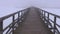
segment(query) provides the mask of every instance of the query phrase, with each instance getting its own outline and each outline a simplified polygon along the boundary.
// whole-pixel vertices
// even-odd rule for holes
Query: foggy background
[[[2,15],[0,17],[4,16],[8,14],[12,13],[25,8],[33,6],[40,8],[51,8],[52,10],[52,8],[56,9],[60,9],[60,0],[0,0],[0,13],[1,11],[0,15]],[[4,15],[3,16],[4,13],[8,13]]]
[[[20,8],[18,9],[25,8],[30,6],[34,6],[44,8],[60,8],[60,0],[0,0],[0,8]]]

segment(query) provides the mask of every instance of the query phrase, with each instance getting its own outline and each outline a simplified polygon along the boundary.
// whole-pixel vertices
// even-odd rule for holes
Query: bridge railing
[[[58,22],[56,22],[58,17],[60,20],[60,16],[53,14],[44,10],[40,9],[39,10],[40,16],[45,23],[46,23],[50,30],[54,30],[52,31],[54,34],[58,33],[56,34],[60,34],[60,33],[57,27],[59,27],[60,29],[60,25],[56,23]],[[50,15],[54,16],[52,17],[54,18],[50,19],[51,16]],[[53,22],[53,26],[52,24]],[[46,15],[47,15],[47,16],[46,17]],[[53,20],[52,21],[52,19],[53,19]],[[50,26],[50,27],[49,28],[49,26]]]
[[[16,30],[17,27],[23,22],[24,18],[28,12],[29,10],[29,8],[23,10],[15,12],[15,13],[0,18],[0,34],[3,34],[3,32],[5,32],[4,34],[11,34],[11,33],[14,34],[14,30]],[[8,19],[9,17],[12,17],[12,23],[10,24],[7,27],[3,29],[3,23],[4,23],[4,20]],[[15,19],[15,16],[17,14],[18,16],[17,19]],[[17,25],[19,25],[17,26]],[[6,30],[7,30],[7,31]],[[6,32],[5,31],[6,31]]]

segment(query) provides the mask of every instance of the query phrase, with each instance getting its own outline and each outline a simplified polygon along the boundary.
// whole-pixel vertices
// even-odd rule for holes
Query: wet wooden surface
[[[44,23],[40,18],[40,17],[34,8],[32,8],[29,12],[26,19],[25,20],[22,25],[22,28],[21,26],[16,29],[18,30],[15,30],[14,34],[52,34],[51,30],[50,32],[49,30]]]

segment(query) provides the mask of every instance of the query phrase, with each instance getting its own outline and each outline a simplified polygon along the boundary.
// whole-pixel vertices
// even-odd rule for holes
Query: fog
[[[60,8],[60,0],[0,0],[0,8],[25,8],[30,6],[34,6],[44,8]]]
[[[52,8],[56,9],[56,8],[60,9],[60,0],[0,0],[0,13],[1,11],[0,15],[2,15],[0,17],[4,16],[11,13],[15,12],[28,7],[34,6],[40,8]],[[6,13],[8,14],[3,14]]]
[[[34,1],[36,0],[33,1],[34,5],[34,6],[44,8],[60,8],[60,5],[59,7],[60,3],[60,0],[38,0]]]

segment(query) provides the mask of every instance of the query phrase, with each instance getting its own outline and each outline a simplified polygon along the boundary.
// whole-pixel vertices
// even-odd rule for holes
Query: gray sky
[[[50,8],[60,8],[60,0],[30,0],[32,3],[31,4],[38,7]]]
[[[10,8],[19,8],[17,7],[22,8],[28,6],[28,2],[24,0],[0,0],[0,7],[5,8],[9,7]]]
[[[46,8],[46,7],[49,8],[53,8],[51,7],[56,8],[60,8],[60,0],[0,0],[0,7],[5,8],[7,7],[12,8],[12,7],[15,8],[23,8],[31,6],[41,7]]]

